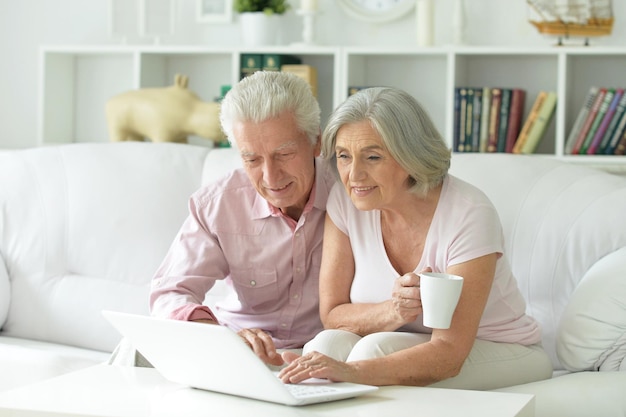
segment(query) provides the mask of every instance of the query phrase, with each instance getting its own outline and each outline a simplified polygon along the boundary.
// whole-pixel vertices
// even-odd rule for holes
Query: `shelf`
[[[458,86],[491,86],[524,88],[527,93],[524,112],[524,120],[539,90],[556,91],[558,99],[555,115],[537,150],[538,154],[583,164],[617,165],[626,163],[626,158],[618,156],[581,156],[563,155],[564,143],[590,86],[626,87],[626,78],[622,69],[626,66],[626,48],[602,47],[548,47],[544,48],[454,47],[429,48],[409,47],[388,48],[307,46],[303,47],[230,48],[191,46],[56,46],[42,47],[41,52],[39,144],[78,142],[107,142],[108,136],[103,107],[109,97],[132,89],[170,86],[178,72],[189,76],[189,88],[207,102],[220,95],[220,86],[237,83],[239,75],[240,54],[245,53],[281,53],[299,56],[304,64],[316,66],[318,74],[318,98],[322,111],[322,124],[326,122],[332,110],[348,97],[348,87],[384,85],[402,88],[418,99],[428,110],[436,125],[452,147],[454,118],[454,89]]]

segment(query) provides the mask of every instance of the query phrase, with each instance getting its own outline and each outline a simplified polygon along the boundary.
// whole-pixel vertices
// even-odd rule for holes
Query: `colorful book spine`
[[[554,113],[556,105],[556,99],[557,97],[555,92],[548,92],[546,97],[539,111],[521,151],[522,153],[529,154],[535,152],[536,148],[543,137],[545,132]]]
[[[614,155],[625,155],[626,153],[626,129],[622,134],[619,142],[615,149]]]
[[[491,93],[491,102],[489,120],[488,139],[487,152],[496,152],[497,148],[499,128],[499,119],[501,103],[501,96],[502,88],[492,88]]]
[[[606,88],[600,88],[596,96],[593,104],[586,118],[584,123],[579,132],[571,152],[573,154],[579,154],[580,150],[591,127],[606,94],[607,90]]]
[[[498,133],[497,152],[505,152],[506,142],[507,137],[511,98],[512,90],[504,87],[501,91],[501,99],[500,112],[499,116],[500,120],[498,127]]]
[[[453,151],[459,151],[460,135],[460,121],[461,97],[461,93],[462,87],[455,87],[454,94],[454,115],[453,138]]]
[[[479,152],[486,152],[488,143],[489,121],[490,110],[491,100],[491,87],[483,87],[483,93],[481,115],[480,142],[479,140]]]
[[[529,113],[520,132],[516,141],[513,148],[513,153],[517,154],[522,153],[523,147],[527,141],[528,135],[537,118],[540,109],[548,94],[546,91],[540,91],[537,96]]]
[[[607,147],[617,127],[621,120],[622,116],[626,111],[626,89],[622,89],[622,93],[621,98],[618,103],[614,114],[603,138],[599,148],[596,153],[604,154]]]
[[[464,141],[464,152],[472,152],[472,141],[473,119],[474,93],[474,88],[467,88],[467,95],[466,114],[465,118]]]
[[[262,70],[267,71],[280,71],[283,65],[297,64],[301,64],[302,60],[298,57],[293,55],[281,54],[262,54]]]
[[[509,119],[507,133],[505,147],[505,152],[512,153],[515,142],[519,134],[521,127],[524,108],[525,100],[525,90],[516,88],[512,90],[511,100],[509,114]]]
[[[623,113],[619,122],[615,129],[607,146],[604,151],[604,155],[611,155],[615,154],[617,148],[624,133],[626,133],[626,113]]]
[[[478,152],[479,150],[480,136],[481,122],[482,106],[483,88],[474,88],[474,98],[472,115],[473,119],[472,123],[471,148],[472,152]]]
[[[605,134],[612,119],[613,118],[617,108],[617,106],[621,99],[625,89],[617,88],[615,92],[606,112],[586,152],[589,156],[597,153]]]
[[[586,154],[605,116],[615,94],[615,89],[607,89],[603,100],[601,104],[590,128],[579,150],[578,154]]]
[[[463,87],[460,90],[460,97],[459,120],[459,131],[457,151],[460,152],[465,152],[465,128],[466,124],[467,104],[467,88]]]
[[[262,69],[263,54],[241,54],[240,59],[240,80],[252,74],[257,71]]]
[[[588,91],[582,106],[578,114],[573,126],[567,139],[564,151],[565,154],[571,154],[578,136],[580,133],[583,126],[594,103],[597,94],[599,90],[599,87],[592,86]]]

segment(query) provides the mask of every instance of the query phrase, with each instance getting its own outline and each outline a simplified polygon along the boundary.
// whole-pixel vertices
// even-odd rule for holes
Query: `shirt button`
[[[255,286],[256,285],[256,281],[255,280],[251,280],[250,283],[251,286]]]
[[[286,328],[287,326],[287,324],[283,323],[282,323],[279,325],[283,328]]]
[[[298,237],[300,237],[300,232],[296,232],[295,236]]]
[[[299,267],[297,267],[296,270],[296,272],[299,272],[297,273],[301,272],[301,268]]]
[[[294,300],[295,299],[298,299],[300,297],[298,296],[300,295],[297,294],[293,295]]]

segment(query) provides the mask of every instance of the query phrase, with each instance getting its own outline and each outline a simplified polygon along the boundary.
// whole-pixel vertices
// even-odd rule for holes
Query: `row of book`
[[[315,67],[308,65],[302,64],[301,59],[297,56],[285,54],[255,54],[247,53],[240,56],[240,79],[252,74],[257,71],[261,70],[268,71],[281,71],[294,73],[307,81],[311,87],[313,93],[317,98],[317,72]]]
[[[556,105],[556,92],[540,91],[535,99],[529,115],[523,120],[526,90],[518,88],[483,87],[456,87],[455,91],[454,106],[454,151],[459,152],[496,152],[519,153],[533,153],[543,137],[546,129],[554,113]]]
[[[610,88],[593,86],[589,90],[566,141],[565,148],[565,154],[596,155],[624,155],[626,151],[626,96],[624,88]]]
[[[246,53],[240,55],[240,79],[241,79],[259,70],[276,71],[280,71],[283,65],[302,64],[302,60],[298,56],[285,54],[260,54]]]

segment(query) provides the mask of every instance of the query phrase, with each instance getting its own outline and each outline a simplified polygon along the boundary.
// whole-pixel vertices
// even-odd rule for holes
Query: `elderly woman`
[[[541,335],[538,323],[525,313],[525,304],[505,255],[502,229],[497,212],[487,197],[475,187],[447,173],[452,155],[426,112],[412,96],[396,88],[370,88],[353,95],[332,114],[323,135],[323,155],[335,162],[341,182],[335,185],[328,200],[320,281],[320,313],[325,329],[306,345],[302,357],[291,352],[282,355],[289,364],[279,373],[284,382],[296,383],[311,377],[378,385],[426,385],[470,389],[491,389],[549,378],[552,371],[550,361],[540,345]],[[421,271],[446,272],[464,277],[463,289],[449,329],[431,329],[423,326],[419,275]]]

